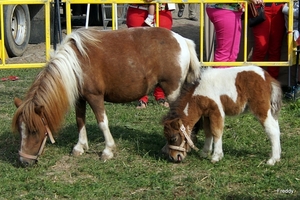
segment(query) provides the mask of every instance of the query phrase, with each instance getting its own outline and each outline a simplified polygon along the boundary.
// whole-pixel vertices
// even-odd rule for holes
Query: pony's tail
[[[277,80],[273,79],[271,82],[271,97],[270,101],[271,105],[271,112],[273,116],[276,120],[278,119],[280,110],[282,105],[282,90],[280,84]]]
[[[195,48],[195,44],[192,40],[185,38],[186,43],[187,43],[190,54],[190,63],[189,70],[188,72],[186,81],[189,83],[191,83],[199,79],[200,78],[200,74],[201,66],[199,61],[197,55]]]

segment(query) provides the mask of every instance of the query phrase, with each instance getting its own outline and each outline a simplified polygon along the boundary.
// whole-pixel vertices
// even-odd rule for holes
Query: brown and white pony
[[[184,85],[181,93],[177,100],[170,105],[170,112],[163,118],[164,134],[167,140],[167,145],[162,149],[169,155],[170,159],[176,162],[182,161],[186,156],[191,147],[197,150],[191,138],[192,137],[191,130],[194,128],[199,129],[198,124],[203,116],[203,124],[206,140],[201,155],[206,157],[213,151],[211,162],[218,162],[223,158],[222,137],[224,126],[225,115],[232,116],[241,114],[247,107],[257,118],[264,128],[271,142],[272,150],[271,158],[266,163],[273,166],[280,158],[281,151],[280,140],[280,131],[278,122],[278,118],[281,107],[282,93],[280,84],[265,71],[261,68],[256,66],[244,66],[242,67],[237,67],[220,69],[216,68],[209,68],[201,70],[201,77],[198,83]]]
[[[135,28],[113,31],[103,31],[93,28],[86,29],[82,28],[75,31],[66,37],[61,45],[44,68],[37,76],[23,101],[16,97],[15,102],[17,109],[12,122],[12,128],[21,134],[21,144],[19,152],[21,162],[26,165],[35,163],[42,152],[48,135],[53,143],[54,141],[52,134],[57,132],[71,106],[76,106],[76,118],[79,134],[79,139],[73,150],[73,155],[81,155],[88,146],[87,136],[85,124],[86,102],[90,105],[96,117],[97,122],[104,135],[105,141],[105,148],[102,153],[102,159],[106,160],[112,158],[115,147],[115,143],[108,126],[108,121],[104,106],[104,101],[116,103],[131,102],[139,99],[158,85],[164,90],[168,101],[173,102],[179,94],[183,81],[192,82],[200,77],[200,64],[196,54],[194,42],[164,28]]]

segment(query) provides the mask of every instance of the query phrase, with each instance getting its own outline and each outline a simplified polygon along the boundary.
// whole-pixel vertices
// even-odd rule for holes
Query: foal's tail
[[[274,118],[277,120],[279,116],[279,112],[281,108],[282,104],[282,90],[280,84],[277,80],[273,79],[271,82],[271,87],[272,87],[270,103],[271,103],[271,112]]]
[[[190,54],[190,59],[191,57],[190,63],[189,70],[188,72],[186,81],[189,83],[191,83],[199,79],[200,77],[200,72],[201,66],[199,61],[197,55],[195,48],[195,44],[192,40],[185,38],[186,43],[187,43]]]

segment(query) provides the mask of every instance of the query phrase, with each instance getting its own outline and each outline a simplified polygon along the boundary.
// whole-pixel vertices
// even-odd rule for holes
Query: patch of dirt
[[[66,182],[72,184],[78,181],[83,179],[87,179],[96,181],[96,178],[88,174],[82,173],[73,173],[77,171],[78,171],[77,168],[78,160],[77,162],[76,157],[70,156],[64,156],[59,160],[57,161],[55,165],[50,168],[46,175],[51,178],[54,182],[62,182],[60,181]]]

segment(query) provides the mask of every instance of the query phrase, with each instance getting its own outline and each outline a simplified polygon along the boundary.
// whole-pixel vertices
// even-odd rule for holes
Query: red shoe
[[[9,76],[8,79],[12,81],[20,80],[19,79],[19,77],[15,76]]]
[[[147,103],[141,100],[140,100],[137,107],[135,108],[139,109],[143,109],[147,107]]]

